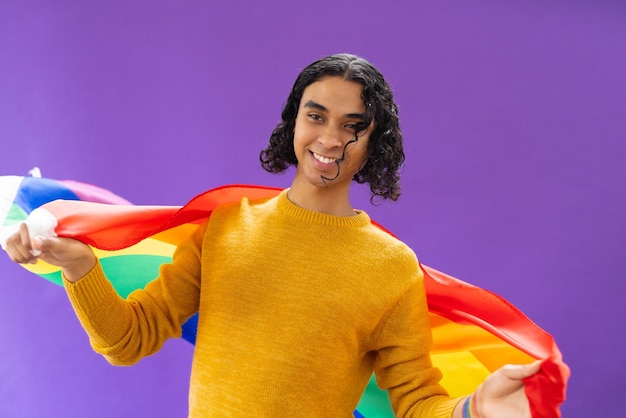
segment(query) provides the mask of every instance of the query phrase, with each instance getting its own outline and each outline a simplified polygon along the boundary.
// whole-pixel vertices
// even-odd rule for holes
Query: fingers
[[[31,252],[35,254],[36,255],[40,255],[42,251],[43,251],[47,250],[50,245],[49,239],[44,239],[43,237],[37,236],[38,237],[33,237],[31,240]]]
[[[20,225],[19,231],[14,234],[7,239],[6,250],[10,258],[15,262],[23,264],[28,263],[35,263],[37,259],[32,252],[32,247],[28,229],[25,223]]]
[[[68,280],[74,282],[79,280],[92,269],[97,262],[97,258],[89,246],[77,240],[69,238],[59,238],[55,236],[36,236],[31,239],[29,228],[23,223],[17,232],[10,236],[6,241],[6,250],[10,258],[15,262],[22,264],[35,263],[39,260],[62,269],[65,276]]]
[[[530,364],[522,365],[505,365],[487,377],[487,379],[476,389],[476,398],[480,416],[501,417],[530,417],[528,400],[524,390],[524,379],[538,372],[541,365],[541,361],[537,361]]]
[[[488,397],[497,398],[509,395],[524,387],[523,380],[537,372],[542,362],[538,361],[531,364],[523,365],[506,365],[497,370],[488,377],[483,384],[483,390]]]
[[[25,222],[20,225],[19,234],[19,239],[21,244],[24,248],[29,250],[31,249],[30,236],[29,232],[28,227]]]
[[[527,377],[531,376],[539,371],[542,362],[538,360],[530,364],[522,365],[507,365],[502,367],[502,370],[505,376],[515,380],[521,380]]]
[[[7,239],[6,246],[6,250],[12,261],[22,264],[35,264],[42,252],[48,250],[52,244],[48,238],[41,237],[39,236],[31,238],[29,229],[26,223],[21,223],[18,231]]]

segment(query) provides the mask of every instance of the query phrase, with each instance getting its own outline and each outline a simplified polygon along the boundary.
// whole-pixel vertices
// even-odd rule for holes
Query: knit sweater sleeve
[[[424,417],[449,418],[460,399],[451,399],[439,382],[442,376],[440,371],[431,364],[430,353],[432,346],[432,337],[422,273],[420,269],[417,280],[404,292],[382,320],[374,337],[375,350],[377,354],[374,367],[378,384],[382,389],[387,389],[397,417]]]
[[[86,276],[74,283],[64,279],[65,288],[77,316],[88,335],[93,349],[104,356],[111,363],[117,365],[130,365],[159,350],[169,337],[180,337],[182,324],[198,310],[200,281],[200,264],[202,241],[206,226],[197,229],[191,237],[176,249],[172,263],[163,265],[158,278],[152,281],[143,289],[134,291],[125,299],[120,297],[107,279],[99,261]]]

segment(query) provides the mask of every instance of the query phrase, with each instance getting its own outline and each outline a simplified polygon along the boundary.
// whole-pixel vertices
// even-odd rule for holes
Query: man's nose
[[[327,126],[320,134],[317,141],[325,147],[331,149],[329,148],[341,147],[343,143],[343,139],[341,133],[337,129],[330,126]]]

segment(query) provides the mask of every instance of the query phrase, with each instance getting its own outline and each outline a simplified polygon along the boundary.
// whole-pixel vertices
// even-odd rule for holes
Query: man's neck
[[[298,206],[308,210],[338,216],[353,216],[355,213],[350,203],[348,191],[330,188],[323,188],[305,184],[305,185],[294,182],[288,192],[287,196],[291,202]]]

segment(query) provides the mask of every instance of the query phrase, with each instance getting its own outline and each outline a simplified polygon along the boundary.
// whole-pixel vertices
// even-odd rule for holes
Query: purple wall
[[[404,172],[404,194],[399,202],[371,208],[361,188],[354,201],[415,249],[422,262],[503,295],[554,336],[572,370],[567,402],[562,409],[565,417],[610,417],[622,415],[626,379],[623,294],[626,265],[626,157],[626,7],[623,2],[604,0],[538,2],[456,1],[323,1],[313,4],[279,0],[270,2],[134,1],[87,2],[65,1],[0,1],[0,175],[24,175],[35,165],[49,178],[82,180],[106,187],[139,204],[182,204],[202,190],[227,183],[256,183],[286,187],[291,177],[264,174],[257,161],[297,73],[312,60],[342,50],[365,56],[384,72],[397,95],[406,142],[407,162]],[[104,417],[117,416],[162,417],[185,416],[192,347],[183,341],[170,341],[160,353],[131,368],[114,368],[93,352],[61,289],[30,274],[0,256],[0,417]]]

